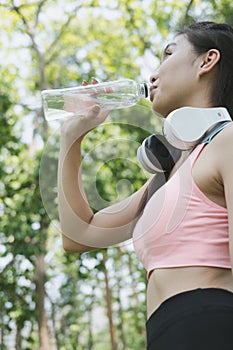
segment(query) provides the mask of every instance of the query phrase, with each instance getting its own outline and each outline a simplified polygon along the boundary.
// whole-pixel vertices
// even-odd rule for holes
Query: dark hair
[[[178,31],[177,35],[186,35],[187,39],[192,45],[196,53],[199,55],[204,53],[211,49],[218,49],[221,56],[219,61],[215,85],[213,87],[211,102],[214,107],[226,107],[233,120],[233,29],[230,25],[224,24],[220,24],[213,22],[198,22],[190,25],[181,30]],[[151,197],[157,190],[161,186],[166,182],[165,177],[160,174],[154,177],[145,191],[139,205],[136,217],[140,217],[147,203]],[[168,174],[166,174],[166,178],[170,175]]]
[[[202,54],[211,49],[218,49],[221,56],[217,66],[217,72],[216,81],[213,87],[212,97],[211,102],[214,107],[226,107],[233,118],[233,29],[230,25],[211,22],[198,22],[190,25],[181,30],[177,34],[179,35],[184,34],[192,45],[197,54]]]

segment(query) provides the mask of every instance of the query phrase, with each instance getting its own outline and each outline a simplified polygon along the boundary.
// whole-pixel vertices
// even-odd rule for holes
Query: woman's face
[[[200,66],[200,60],[195,53],[192,46],[184,35],[178,35],[171,43],[167,45],[163,53],[163,58],[160,67],[155,73],[151,75],[150,80],[152,84],[150,98],[152,102],[152,108],[154,112],[166,117],[172,110],[185,106],[190,106],[197,107],[200,102],[200,88],[198,84],[199,79],[198,70]]]

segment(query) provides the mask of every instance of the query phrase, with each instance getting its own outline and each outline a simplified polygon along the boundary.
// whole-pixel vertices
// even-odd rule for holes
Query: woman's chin
[[[167,117],[170,112],[166,110],[153,105],[152,108],[153,113],[157,116],[163,118],[163,119]]]

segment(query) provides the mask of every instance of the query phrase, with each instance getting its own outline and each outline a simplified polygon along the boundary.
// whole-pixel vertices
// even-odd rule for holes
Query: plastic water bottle
[[[129,79],[123,79],[114,81],[100,83],[92,85],[81,86],[68,88],[44,90],[41,92],[42,100],[42,104],[46,120],[52,120],[72,116],[77,116],[84,113],[95,104],[98,104],[102,108],[106,110],[111,110],[125,108],[133,106],[141,99],[149,97],[150,83],[137,83],[136,81]]]

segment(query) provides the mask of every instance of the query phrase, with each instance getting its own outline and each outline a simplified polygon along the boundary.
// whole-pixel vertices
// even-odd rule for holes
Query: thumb
[[[86,117],[88,121],[95,124],[95,126],[96,126],[104,122],[107,117],[108,116],[110,111],[108,110],[103,109],[100,105],[95,105],[90,108]]]
[[[93,106],[89,109],[88,116],[89,117],[94,117],[98,115],[100,111],[100,107],[99,105],[95,105]]]

